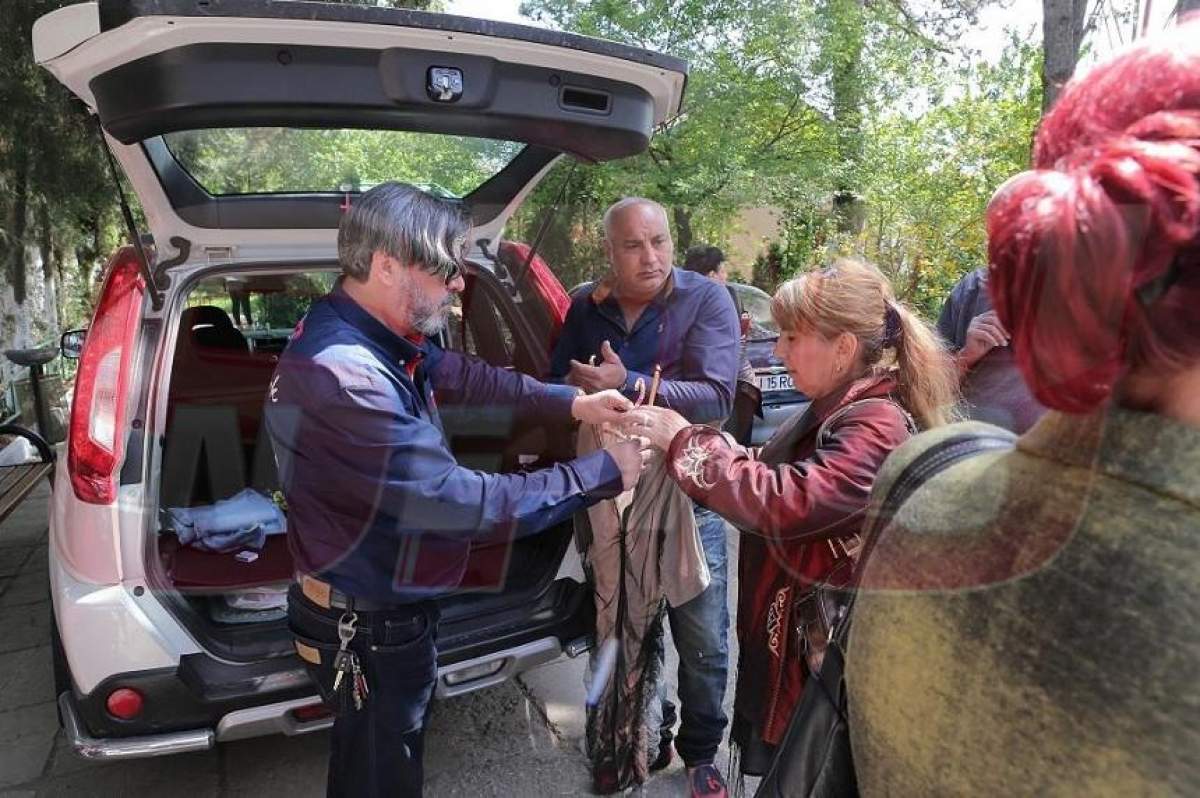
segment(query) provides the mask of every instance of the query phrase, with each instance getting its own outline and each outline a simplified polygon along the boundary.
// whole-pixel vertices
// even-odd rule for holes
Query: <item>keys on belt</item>
[[[361,710],[370,692],[357,654],[348,647],[357,633],[357,613],[345,611],[338,622],[337,632],[339,639],[339,649],[336,654],[333,663],[334,672],[333,691],[335,695],[339,692],[345,677],[349,674],[351,695],[356,711]]]
[[[356,610],[366,612],[373,611],[377,605],[363,601],[356,601],[342,595],[327,583],[305,574],[298,574],[297,579],[302,593],[307,600],[324,609],[343,609],[337,624],[339,643],[332,665],[334,672],[332,688],[335,695],[339,694],[347,680],[355,710],[361,710],[370,693],[369,687],[357,653],[349,647],[357,634],[359,617]],[[321,661],[318,653],[317,662]]]

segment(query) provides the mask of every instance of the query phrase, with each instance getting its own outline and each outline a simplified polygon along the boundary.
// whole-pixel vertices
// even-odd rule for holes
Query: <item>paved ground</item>
[[[327,738],[324,732],[294,738],[274,737],[220,745],[208,752],[113,764],[99,764],[78,759],[59,733],[55,711],[49,643],[50,608],[46,574],[47,488],[33,494],[0,528],[0,656],[0,798],[34,796],[241,796],[303,798],[323,795]],[[583,660],[563,660],[528,673],[516,682],[440,703],[435,710],[427,745],[427,796],[548,796],[588,794],[589,779],[581,745]],[[638,793],[652,798],[688,795],[679,760]],[[729,757],[723,748],[717,763],[725,770]],[[736,552],[730,551],[731,579],[735,572]]]

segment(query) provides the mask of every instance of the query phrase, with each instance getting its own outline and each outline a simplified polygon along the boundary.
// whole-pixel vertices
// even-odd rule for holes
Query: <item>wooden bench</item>
[[[30,385],[33,396],[34,414],[41,434],[10,422],[0,424],[0,449],[15,436],[30,441],[40,457],[40,461],[0,466],[0,523],[4,520],[34,488],[41,477],[48,477],[52,485],[55,460],[55,453],[44,437],[48,429],[48,408],[43,396],[41,383],[43,366],[58,356],[60,348],[52,345],[22,350],[6,350],[3,355],[13,363],[30,369]]]
[[[6,518],[36,486],[40,478],[47,477],[52,481],[55,464],[55,453],[45,440],[35,432],[13,424],[2,424],[0,428],[0,440],[10,436],[22,437],[30,441],[40,456],[40,461],[13,465],[0,466],[0,523]]]

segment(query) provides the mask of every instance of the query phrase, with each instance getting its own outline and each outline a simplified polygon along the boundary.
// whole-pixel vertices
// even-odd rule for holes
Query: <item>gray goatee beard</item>
[[[412,323],[414,329],[426,336],[434,336],[441,332],[446,326],[454,296],[448,295],[437,307],[427,307],[414,309]]]

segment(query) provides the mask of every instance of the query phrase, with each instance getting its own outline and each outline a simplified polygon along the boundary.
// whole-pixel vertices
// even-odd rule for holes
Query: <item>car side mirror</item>
[[[81,355],[82,350],[88,329],[77,329],[64,332],[60,339],[60,352],[64,358],[73,359],[78,359]]]

